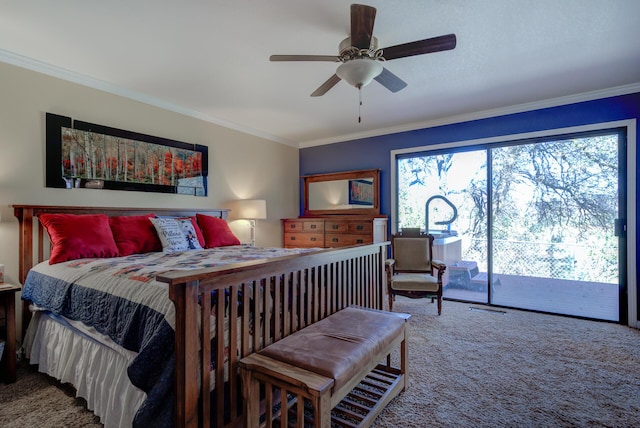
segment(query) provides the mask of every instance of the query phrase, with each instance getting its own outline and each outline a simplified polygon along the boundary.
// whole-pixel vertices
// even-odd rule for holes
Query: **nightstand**
[[[0,341],[4,342],[4,348],[0,362],[0,380],[9,383],[16,381],[16,325],[15,302],[15,293],[21,290],[21,286],[3,283],[0,286],[0,326],[3,326],[0,330]]]

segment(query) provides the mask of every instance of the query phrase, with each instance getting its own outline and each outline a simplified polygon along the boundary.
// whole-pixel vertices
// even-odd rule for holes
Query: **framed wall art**
[[[372,181],[359,179],[354,180],[349,180],[349,197],[348,203],[354,205],[373,205],[374,193],[373,185]]]
[[[208,147],[148,135],[76,120],[63,116],[46,113],[46,186],[57,188],[88,188],[185,194],[197,196],[207,196],[208,159]]]

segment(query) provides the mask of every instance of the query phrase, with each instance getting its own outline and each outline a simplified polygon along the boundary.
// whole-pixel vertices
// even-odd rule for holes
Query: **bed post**
[[[14,207],[14,214],[19,222],[19,283],[24,284],[27,272],[30,270],[33,265],[33,209],[25,207]]]
[[[33,266],[33,208],[23,207],[14,207],[14,216],[19,220],[19,281],[23,286],[28,272]],[[28,325],[31,318],[31,313],[28,308],[29,302],[23,300],[22,307],[22,324],[20,338],[23,339]]]
[[[377,303],[379,308],[386,311],[390,311],[390,305],[388,288],[388,280],[386,266],[386,256],[388,248],[386,245],[380,247],[379,254],[378,262],[379,264],[376,268],[378,279],[380,286],[378,290],[380,294],[380,299]]]
[[[193,333],[198,331],[198,280],[185,283],[169,284],[169,296],[176,306],[175,317],[175,356],[176,360],[175,375],[175,424],[176,428],[198,427],[198,397],[199,393],[197,384],[190,380],[198,379],[198,335]]]

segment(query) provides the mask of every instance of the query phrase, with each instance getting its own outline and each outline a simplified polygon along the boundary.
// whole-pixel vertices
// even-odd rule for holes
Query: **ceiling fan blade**
[[[329,55],[270,55],[270,61],[318,61],[339,62],[339,58],[337,56]]]
[[[454,49],[456,46],[456,38],[455,33],[441,36],[402,44],[389,47],[383,49],[383,57],[388,60],[436,52]]]
[[[350,36],[351,40],[351,45],[360,49],[369,49],[371,42],[376,13],[376,8],[370,6],[357,4],[351,4],[351,32]]]
[[[382,73],[375,78],[376,81],[392,92],[397,92],[401,90],[407,86],[408,84],[387,69],[388,68],[383,68]]]
[[[334,86],[341,80],[336,74],[334,74],[310,95],[313,97],[322,96]]]

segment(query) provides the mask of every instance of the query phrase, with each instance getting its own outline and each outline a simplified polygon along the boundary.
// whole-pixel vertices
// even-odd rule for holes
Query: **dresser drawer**
[[[325,231],[328,233],[346,233],[348,230],[348,223],[345,221],[326,221],[325,224]]]
[[[286,219],[282,219],[283,231],[283,243],[286,248],[303,247],[319,247],[323,248],[340,247],[378,242],[384,242],[386,238],[387,219],[382,217],[373,218],[353,215],[355,216],[305,217]]]
[[[284,221],[283,222],[283,228],[285,233],[294,232],[302,232],[303,230],[303,221],[299,220],[286,220]]]
[[[324,233],[302,233],[292,232],[294,233],[284,232],[284,247],[324,247]]]
[[[353,234],[371,234],[373,230],[372,222],[358,222],[350,221],[348,224],[348,233]]]
[[[323,232],[324,230],[324,220],[312,221],[305,220],[303,223],[303,231],[306,232]]]
[[[320,232],[324,231],[324,220],[287,220],[283,222],[284,233],[293,232]]]
[[[372,235],[344,234],[331,234],[327,233],[325,239],[325,245],[328,247],[336,247],[347,246],[359,244],[373,243]]]

